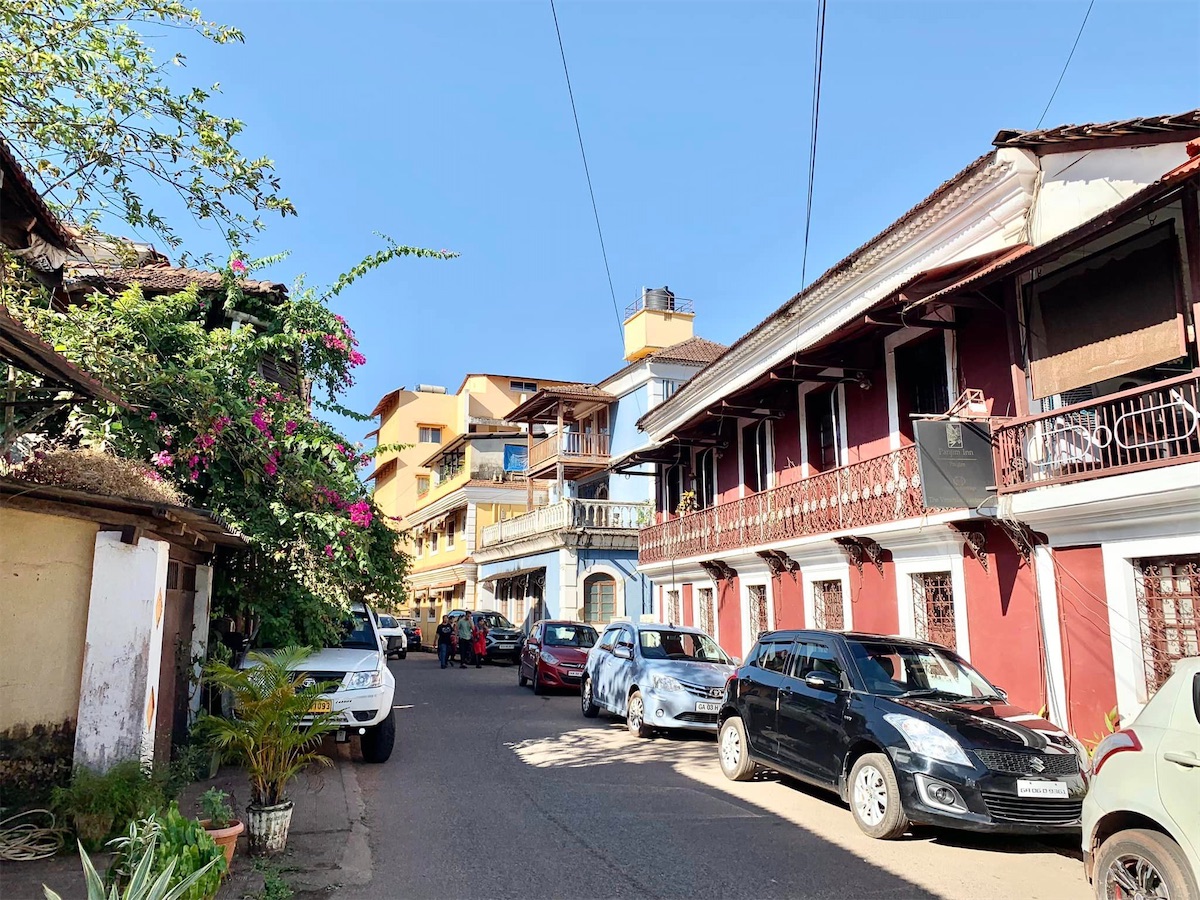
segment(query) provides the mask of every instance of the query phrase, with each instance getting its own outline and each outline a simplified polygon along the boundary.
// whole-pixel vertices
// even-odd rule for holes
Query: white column
[[[1047,671],[1046,679],[1048,718],[1054,723],[1066,729],[1068,717],[1061,629],[1056,576],[1052,548],[1044,545],[1033,547],[1033,557],[1039,608],[1044,639]]]
[[[559,563],[559,591],[557,616],[568,619],[578,619],[582,615],[579,592],[580,586],[578,582],[578,555],[576,551],[571,549],[563,549],[558,551]],[[555,614],[550,611],[550,597],[545,597],[548,614]]]
[[[213,573],[212,565],[196,565],[195,595],[191,652],[192,660],[192,678],[189,683],[190,697],[189,705],[192,720],[199,711],[201,692],[199,686],[203,668],[207,655]]]
[[[165,542],[142,539],[135,545],[122,543],[118,532],[100,532],[96,539],[74,758],[76,764],[104,772],[120,761],[133,759],[152,760],[158,707],[157,693],[162,652],[168,548]]]

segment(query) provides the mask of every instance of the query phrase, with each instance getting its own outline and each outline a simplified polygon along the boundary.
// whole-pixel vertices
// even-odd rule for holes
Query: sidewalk
[[[322,749],[335,765],[299,777],[289,790],[295,805],[286,853],[269,859],[300,897],[307,895],[332,895],[339,887],[369,883],[372,875],[372,860],[356,773],[357,762],[352,756],[349,744],[338,745],[330,741]],[[0,897],[4,900],[43,900],[42,884],[48,885],[66,900],[84,900],[86,893],[80,862],[73,843],[69,851],[47,860],[0,863]],[[249,788],[240,768],[223,767],[215,778],[190,785],[179,799],[181,811],[187,816],[199,816],[198,796],[215,786],[230,793],[235,810],[245,810]],[[243,833],[229,874],[218,896],[222,900],[257,898],[263,890],[263,876],[249,856]],[[93,859],[102,874],[109,861],[108,856],[94,855]]]

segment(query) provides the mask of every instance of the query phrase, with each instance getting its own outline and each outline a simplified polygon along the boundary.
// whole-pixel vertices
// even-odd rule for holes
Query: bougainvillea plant
[[[311,413],[310,406],[353,415],[339,403],[364,359],[349,323],[329,309],[328,301],[361,274],[398,256],[454,257],[452,253],[389,244],[323,293],[300,285],[289,296],[253,297],[240,288],[246,275],[270,260],[231,259],[225,270],[223,295],[201,295],[194,288],[174,295],[145,297],[136,286],[114,297],[99,293],[66,314],[29,304],[19,311],[32,328],[122,397],[130,408],[92,404],[72,408],[62,433],[65,441],[151,462],[162,477],[175,483],[194,505],[212,510],[250,543],[250,550],[222,557],[215,573],[214,613],[251,617],[261,623],[260,643],[277,646],[325,641],[351,601],[367,597],[386,604],[400,599],[408,559],[396,546],[396,533],[376,508],[360,474],[382,447],[367,452]],[[295,362],[302,376],[301,384],[282,387],[260,374],[263,359]],[[211,303],[221,303],[246,323],[238,327],[212,327]]]

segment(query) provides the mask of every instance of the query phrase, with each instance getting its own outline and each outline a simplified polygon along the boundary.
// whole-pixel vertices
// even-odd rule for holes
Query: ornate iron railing
[[[907,447],[885,455],[821,473],[792,483],[691,513],[642,530],[639,536],[639,558],[642,563],[717,553],[801,537],[916,517],[926,512],[922,499],[915,447]]]
[[[1006,493],[1043,485],[1071,482],[1200,460],[1200,372],[1180,377],[1006,423],[996,428],[997,491]]]
[[[633,531],[650,520],[652,513],[650,503],[628,503],[570,498],[485,527],[481,537],[481,547],[488,547],[543,533],[586,528]]]

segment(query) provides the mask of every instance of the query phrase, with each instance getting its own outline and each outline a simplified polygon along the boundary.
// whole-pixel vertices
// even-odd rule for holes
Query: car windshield
[[[951,651],[929,646],[912,645],[881,640],[848,640],[850,651],[870,693],[888,696],[902,696],[950,699],[999,700],[1003,696],[980,673]]]
[[[381,615],[379,619],[381,627],[392,629],[399,627],[396,619],[390,616],[385,615]]]
[[[597,633],[592,627],[584,625],[560,625],[556,624],[546,626],[544,644],[548,646],[556,646],[590,648],[595,645],[597,638]]]
[[[639,639],[643,658],[654,660],[672,660],[721,663],[730,664],[730,659],[713,640],[704,634],[666,629],[640,630]]]
[[[344,635],[340,646],[345,649],[378,649],[379,645],[367,614],[362,612],[355,612],[352,619],[346,623]]]
[[[511,630],[516,627],[502,615],[495,613],[488,613],[475,616],[475,620],[477,624],[481,623],[485,625],[488,630],[497,629],[507,629]]]

